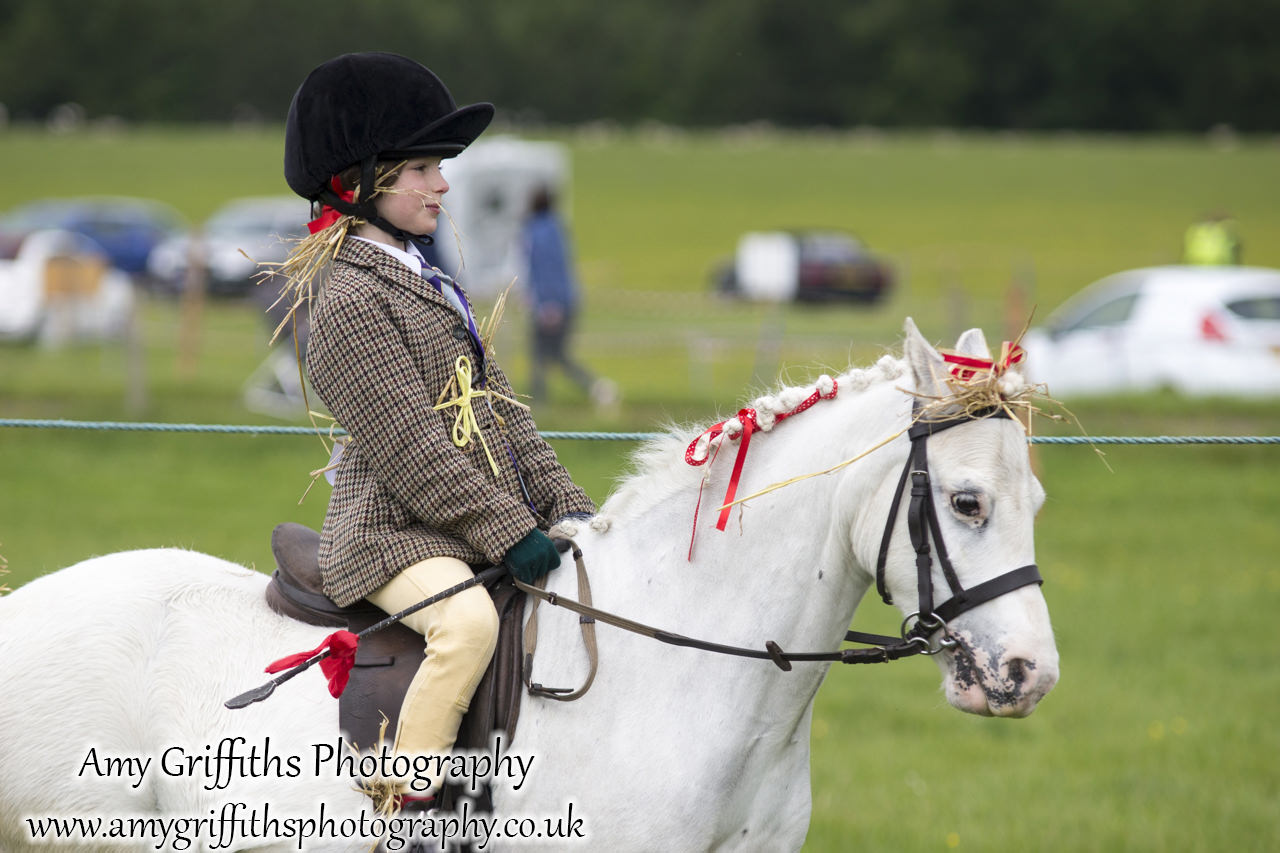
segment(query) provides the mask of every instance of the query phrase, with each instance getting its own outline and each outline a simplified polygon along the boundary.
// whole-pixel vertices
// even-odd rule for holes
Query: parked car
[[[36,201],[19,207],[0,218],[0,259],[15,259],[26,236],[42,230],[58,230],[76,233],[92,239],[103,251],[114,268],[135,276],[145,273],[150,255],[155,247],[185,227],[183,220],[171,207],[158,202],[130,197],[85,197]]]
[[[133,282],[128,274],[112,267],[100,246],[88,237],[72,231],[40,230],[27,235],[15,259],[0,259],[0,341],[39,341],[48,345],[76,342],[121,339],[129,333],[135,302]]]
[[[1168,266],[1133,270],[1112,275],[1085,288],[1054,313],[1043,327],[1030,329],[1023,339],[1030,378],[1046,383],[1050,394],[1063,396],[1170,388],[1189,395],[1280,395],[1280,270],[1251,267]]]
[[[852,234],[831,230],[799,230],[795,231],[750,232],[740,237],[734,259],[721,264],[713,273],[714,286],[721,293],[762,301],[792,301],[813,302],[846,301],[873,303],[885,297],[893,282],[893,271],[885,261],[874,256]]]
[[[191,259],[195,257],[203,264],[207,293],[222,296],[240,296],[253,292],[260,264],[282,261],[287,255],[292,241],[308,234],[306,224],[311,219],[308,201],[294,196],[268,196],[236,199],[220,207],[200,228],[165,241],[152,253],[149,269],[151,275],[166,292],[181,292],[188,282]]]

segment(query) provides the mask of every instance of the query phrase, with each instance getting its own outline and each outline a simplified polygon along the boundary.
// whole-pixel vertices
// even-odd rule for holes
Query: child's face
[[[441,172],[441,158],[437,156],[426,156],[410,159],[401,167],[393,184],[375,197],[375,205],[380,215],[389,223],[410,234],[431,234],[436,231],[441,210],[441,197],[450,189]]]

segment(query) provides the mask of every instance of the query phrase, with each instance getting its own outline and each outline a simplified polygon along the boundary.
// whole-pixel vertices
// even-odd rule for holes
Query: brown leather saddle
[[[397,623],[361,638],[347,687],[339,700],[339,726],[347,741],[362,750],[378,747],[384,716],[387,721],[382,743],[391,748],[402,700],[425,652],[425,638],[402,624]],[[500,619],[499,637],[494,656],[478,687],[459,731],[456,749],[488,749],[494,731],[502,734],[505,743],[514,737],[524,685],[522,678],[523,648],[521,634],[526,596],[505,577],[487,587]],[[275,612],[315,625],[345,629],[356,634],[386,617],[383,611],[366,601],[341,608],[323,593],[318,563],[319,533],[297,523],[283,523],[273,530],[271,544],[277,567],[266,589],[266,601]]]

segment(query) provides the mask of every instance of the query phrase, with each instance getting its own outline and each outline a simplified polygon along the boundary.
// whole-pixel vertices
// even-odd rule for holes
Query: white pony
[[[278,617],[261,600],[266,576],[206,555],[168,548],[100,556],[29,583],[0,602],[0,850],[49,850],[53,839],[77,849],[369,850],[373,834],[387,830],[386,850],[402,849],[397,826],[377,823],[354,779],[368,772],[338,740],[337,706],[316,669],[283,684],[266,701],[232,712],[223,701],[265,681],[261,667],[278,657],[318,646],[328,631]],[[726,531],[714,527],[738,446],[728,437],[715,440],[723,452],[708,468],[689,467],[683,457],[693,435],[665,437],[637,453],[637,470],[575,536],[588,564],[596,607],[686,636],[759,649],[770,639],[787,651],[835,651],[866,589],[874,587],[877,556],[908,445],[913,394],[943,396],[944,361],[907,320],[905,356],[836,376],[837,393],[783,422],[781,418],[816,388],[785,389],[755,403],[760,423],[741,472],[740,497],[800,474],[822,471],[899,436],[840,470],[767,493],[733,509]],[[586,697],[568,704],[526,695],[514,743],[472,755],[459,780],[486,774],[493,787],[493,821],[470,810],[432,826],[439,835],[471,834],[476,850],[527,845],[612,851],[796,850],[805,839],[810,813],[809,750],[812,701],[830,665],[798,661],[790,672],[764,661],[668,645],[598,624],[600,671]],[[1044,493],[1030,470],[1025,433],[1014,420],[989,418],[937,433],[928,442],[933,497],[955,573],[966,589],[1034,561],[1032,525]],[[1044,598],[1034,583],[1001,595],[953,619],[939,661],[948,702],[965,712],[1025,716],[1057,681],[1058,660]],[[544,684],[574,688],[587,672],[576,614],[543,605],[534,678]],[[892,530],[885,574],[888,590],[905,614],[916,609],[917,569],[903,511]],[[548,588],[576,598],[574,570],[553,572]],[[958,350],[989,358],[980,331],[963,335]],[[690,560],[690,534],[700,493],[703,507]],[[947,583],[935,562],[933,584],[946,598]]]

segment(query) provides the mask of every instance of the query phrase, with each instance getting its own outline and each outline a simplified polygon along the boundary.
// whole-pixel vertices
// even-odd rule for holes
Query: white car
[[[1034,381],[1045,383],[1050,394],[1061,397],[1170,388],[1187,395],[1280,396],[1280,270],[1230,266],[1165,266],[1121,272],[1090,285],[1058,309],[1043,326],[1029,330],[1022,342],[1028,354],[1027,370]]]
[[[206,289],[211,294],[225,296],[241,296],[252,293],[263,262],[273,263],[284,260],[294,241],[307,235],[306,223],[311,218],[309,202],[295,196],[267,196],[236,199],[219,208],[199,230],[164,241],[151,252],[147,272],[167,290],[178,293],[186,286],[190,261],[194,257],[204,264]]]
[[[110,265],[110,259],[96,242],[77,232],[50,229],[35,231],[26,236],[13,260],[0,260],[0,341],[38,341],[45,345],[123,339],[130,333],[135,305],[135,297],[131,275]]]

